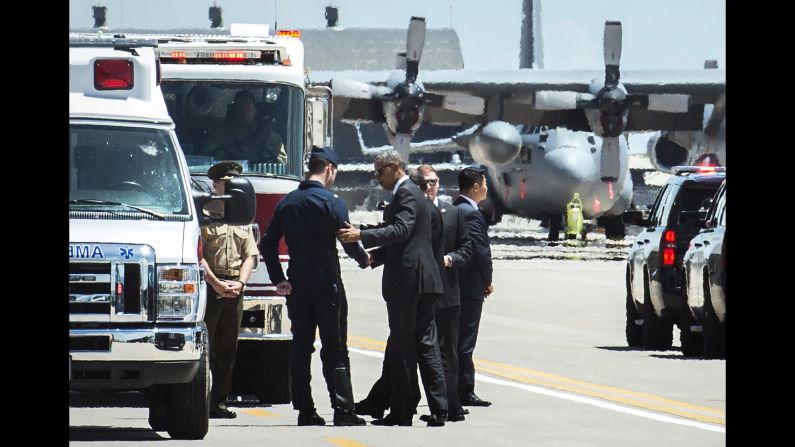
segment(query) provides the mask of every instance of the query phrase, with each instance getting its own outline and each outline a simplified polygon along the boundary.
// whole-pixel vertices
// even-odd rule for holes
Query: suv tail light
[[[663,234],[663,240],[661,244],[663,251],[662,250],[663,258],[663,266],[669,266],[674,265],[675,261],[676,245],[676,234],[674,230],[666,230]]]

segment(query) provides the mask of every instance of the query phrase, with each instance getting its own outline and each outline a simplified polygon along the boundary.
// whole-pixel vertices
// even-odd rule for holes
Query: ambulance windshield
[[[70,210],[129,212],[131,207],[122,207],[98,202],[116,202],[144,208],[166,216],[173,215],[189,216],[189,208],[174,146],[168,132],[164,130],[145,127],[93,125],[72,124],[70,128],[69,175]]]

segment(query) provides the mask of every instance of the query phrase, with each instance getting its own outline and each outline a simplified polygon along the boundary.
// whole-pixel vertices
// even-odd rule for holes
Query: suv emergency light
[[[94,87],[98,90],[128,90],[132,89],[134,85],[133,72],[133,62],[128,59],[104,59],[94,61]]]
[[[721,173],[726,172],[726,167],[710,166],[675,166],[672,170],[675,175],[690,173]]]

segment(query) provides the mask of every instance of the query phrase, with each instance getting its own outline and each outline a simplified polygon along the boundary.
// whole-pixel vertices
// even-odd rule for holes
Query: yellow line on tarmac
[[[636,397],[642,399],[654,400],[665,404],[687,408],[697,411],[721,416],[725,418],[725,411],[715,408],[699,406],[672,400],[647,393],[637,392],[609,386],[591,383],[579,380],[564,377],[516,366],[480,359],[474,359],[475,365],[484,368],[490,367],[527,374],[530,374],[556,381],[589,387]]]
[[[623,404],[628,406],[677,415],[684,418],[717,424],[725,425],[725,411],[719,409],[694,405],[657,396],[652,394],[632,391],[578,380],[507,364],[479,359],[474,359],[477,371],[520,382],[544,387],[562,390],[581,395],[585,395]],[[349,345],[362,349],[384,351],[386,342],[359,336],[349,336]],[[707,413],[715,416],[711,416],[698,413]]]
[[[267,410],[261,409],[242,409],[241,412],[247,414],[254,416],[261,417],[284,417],[281,415]]]
[[[602,392],[594,391],[579,387],[567,385],[545,380],[528,378],[514,373],[510,373],[491,368],[481,367],[478,371],[524,383],[557,389],[581,395],[595,397],[629,406],[660,412],[671,414],[689,419],[722,425],[726,425],[725,418],[712,417],[682,410],[673,406],[644,402],[638,400],[621,397]]]
[[[340,447],[367,447],[366,445],[360,442],[353,440],[345,438],[337,438],[327,437],[323,440]]]

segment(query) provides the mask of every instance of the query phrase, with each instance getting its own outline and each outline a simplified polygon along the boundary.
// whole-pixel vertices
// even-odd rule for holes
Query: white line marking
[[[725,434],[726,430],[725,427],[704,423],[694,421],[683,418],[675,417],[627,407],[584,396],[546,389],[542,387],[518,383],[506,380],[494,378],[476,372],[476,379],[483,382],[512,387],[539,394],[573,401],[623,413],[629,414],[668,423],[689,426],[696,428]],[[383,358],[384,354],[380,352],[348,347],[348,350],[354,352],[364,355],[379,358]]]

